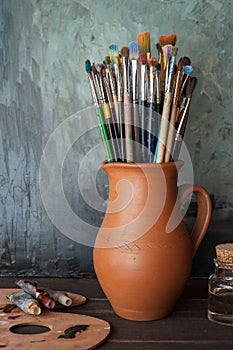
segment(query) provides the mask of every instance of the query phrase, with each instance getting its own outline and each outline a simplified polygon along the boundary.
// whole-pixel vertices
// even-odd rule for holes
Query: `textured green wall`
[[[92,104],[84,68],[86,57],[98,62],[107,54],[108,45],[114,42],[122,46],[135,39],[139,31],[150,30],[152,42],[156,44],[158,35],[173,33],[178,35],[179,56],[186,55],[191,57],[198,84],[192,103],[187,135],[189,148],[194,168],[195,182],[204,186],[215,196],[216,208],[213,217],[213,224],[203,245],[202,255],[212,254],[214,242],[231,239],[229,220],[232,215],[233,193],[233,164],[232,85],[233,9],[231,1],[178,0],[174,1],[144,0],[115,1],[111,0],[0,0],[0,199],[0,274],[10,275],[18,274],[64,276],[74,276],[93,272],[92,261],[92,249],[75,243],[57,230],[47,216],[41,200],[38,181],[40,161],[45,144],[56,127],[71,115]],[[80,143],[74,146],[67,158],[63,173],[64,187],[68,200],[78,215],[96,226],[96,233],[103,214],[86,206],[77,186],[77,169],[85,153],[94,146],[99,138],[98,131],[93,131],[87,144]],[[205,270],[201,265],[203,261],[197,258],[195,274],[208,273],[208,266]],[[105,192],[104,179],[100,180],[100,191]],[[67,136],[65,134],[57,148],[58,155],[61,145]],[[88,180],[85,189],[88,191]]]

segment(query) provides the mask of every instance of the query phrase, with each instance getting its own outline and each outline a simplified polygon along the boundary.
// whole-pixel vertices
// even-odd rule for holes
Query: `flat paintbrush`
[[[163,100],[165,91],[165,83],[166,65],[166,58],[164,50],[164,46],[169,45],[175,46],[177,39],[177,35],[175,34],[171,34],[167,35],[162,35],[158,37],[158,42],[160,46],[160,53],[161,61],[160,59],[161,71],[161,96],[162,102],[163,104]]]
[[[134,160],[133,147],[133,122],[132,103],[131,99],[130,82],[130,76],[129,55],[129,49],[127,46],[123,46],[121,51],[122,55],[123,72],[124,82],[124,110],[125,132],[125,138],[126,154],[126,158],[127,162],[133,162]]]
[[[91,70],[92,70],[91,65],[89,60],[86,60],[85,65],[86,70],[88,77],[89,82],[92,95],[93,102],[96,108],[101,135],[105,149],[106,154],[108,162],[114,162],[114,157],[110,141],[109,140],[109,136],[107,128],[105,122],[104,116],[100,105],[96,88]]]
[[[174,74],[175,68],[176,58],[178,50],[178,47],[174,46],[172,46],[171,49],[171,53],[169,65],[168,74],[166,85],[166,91],[171,91],[172,89],[172,82]]]
[[[137,34],[137,36],[136,40],[139,46],[139,53],[141,54],[141,58],[143,61],[147,61],[148,57],[148,54],[150,57],[151,48],[150,37],[150,33],[149,31],[145,31]],[[142,58],[142,56],[143,55],[146,57]]]

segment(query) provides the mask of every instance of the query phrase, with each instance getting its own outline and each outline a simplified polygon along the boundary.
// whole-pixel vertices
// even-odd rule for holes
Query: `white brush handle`
[[[127,162],[133,162],[134,158],[133,157],[133,141],[132,136],[133,126],[132,128],[133,121],[132,110],[131,97],[129,92],[125,92],[124,95],[124,108],[125,128],[125,140],[126,152],[126,156]]]
[[[169,125],[169,122],[170,108],[172,100],[172,94],[171,92],[167,92],[165,95],[163,109],[161,121],[160,131],[159,136],[159,140],[158,151],[157,156],[156,163],[162,163],[164,159],[164,155],[166,142],[168,129]]]

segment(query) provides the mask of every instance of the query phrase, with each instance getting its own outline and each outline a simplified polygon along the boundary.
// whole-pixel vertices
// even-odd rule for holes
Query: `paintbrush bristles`
[[[123,57],[129,57],[129,48],[127,46],[123,46],[121,50],[121,53]]]
[[[115,56],[118,56],[118,48],[116,44],[111,44],[109,47],[109,53],[110,59],[112,64],[115,64]]]
[[[137,60],[139,57],[139,52],[140,48],[138,43],[134,41],[133,41],[128,44],[129,52],[129,58],[132,60]]]
[[[152,67],[157,67],[159,63],[159,62],[155,57],[151,57],[150,59],[149,57],[148,63],[150,67],[154,66]]]
[[[111,62],[110,56],[105,56],[105,61],[108,66],[109,64],[110,66]]]
[[[189,57],[185,56],[183,58],[183,66],[190,65],[191,65],[191,59]]]
[[[158,37],[158,41],[161,47],[166,45],[171,44],[172,46],[176,46],[175,45],[177,41],[177,34],[171,34],[167,35],[162,35]]]
[[[92,69],[90,60],[88,58],[85,62],[85,69],[88,74],[89,71],[90,73]]]
[[[145,53],[150,52],[151,47],[150,44],[150,32],[148,31],[144,31],[146,32],[142,32],[137,35],[137,39],[136,40],[139,45],[141,54]]]
[[[178,47],[176,46],[172,46],[171,51],[171,56],[177,56],[178,51]]]

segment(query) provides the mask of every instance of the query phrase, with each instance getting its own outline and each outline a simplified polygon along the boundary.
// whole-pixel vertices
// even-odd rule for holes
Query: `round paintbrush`
[[[130,74],[129,76],[130,71],[129,62],[129,49],[127,46],[123,46],[121,51],[122,55],[123,72],[124,80],[124,110],[125,132],[125,136],[126,156],[127,162],[133,162],[134,158],[133,153],[133,118],[131,104],[130,79]]]
[[[177,161],[179,158],[179,156],[184,135],[188,117],[188,114],[190,106],[192,95],[197,83],[197,78],[195,77],[189,77],[187,81],[187,86],[185,92],[185,98],[186,100],[185,107],[180,118],[180,121],[177,127],[177,131],[176,135],[173,149],[172,154],[174,161]]]

